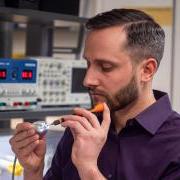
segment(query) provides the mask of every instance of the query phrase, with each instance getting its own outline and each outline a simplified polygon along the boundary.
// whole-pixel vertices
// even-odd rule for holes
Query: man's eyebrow
[[[115,62],[109,60],[101,59],[97,59],[96,58],[95,63],[102,63],[115,64]]]
[[[116,62],[111,61],[107,59],[95,59],[94,62],[97,63],[103,63],[116,64]],[[90,61],[87,57],[83,56],[83,57],[88,63]]]

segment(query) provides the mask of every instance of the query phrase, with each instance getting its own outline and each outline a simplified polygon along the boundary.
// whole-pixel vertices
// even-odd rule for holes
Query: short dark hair
[[[86,28],[91,31],[92,30],[94,30],[106,28],[114,26],[122,26],[126,33],[127,37],[127,42],[125,45],[126,50],[129,51],[129,55],[136,59],[138,61],[148,58],[155,58],[157,62],[158,66],[159,66],[161,60],[163,55],[164,49],[165,35],[164,31],[156,21],[150,16],[142,11],[134,9],[113,9],[113,10],[98,14],[96,16],[89,19],[86,24]]]

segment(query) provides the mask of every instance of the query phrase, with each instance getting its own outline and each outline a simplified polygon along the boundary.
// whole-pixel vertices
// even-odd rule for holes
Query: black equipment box
[[[79,14],[79,8],[80,0],[7,0],[0,0],[0,5],[3,7],[4,3],[3,1],[5,1],[5,4],[5,6],[10,7],[26,9],[33,9],[45,11],[64,14],[70,15],[74,15],[78,16]],[[1,1],[2,1],[2,3],[2,5],[1,5]]]

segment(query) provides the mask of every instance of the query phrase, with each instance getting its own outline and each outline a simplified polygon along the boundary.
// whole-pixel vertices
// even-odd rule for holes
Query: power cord
[[[12,180],[14,180],[15,175],[15,171],[16,167],[17,157],[15,156],[13,164],[12,176]]]

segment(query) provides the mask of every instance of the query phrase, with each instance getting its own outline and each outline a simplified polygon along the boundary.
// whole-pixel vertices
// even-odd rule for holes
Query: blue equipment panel
[[[23,59],[25,60],[18,60],[2,58],[1,60],[0,58],[0,83],[36,83],[37,65],[37,61],[35,60]]]

